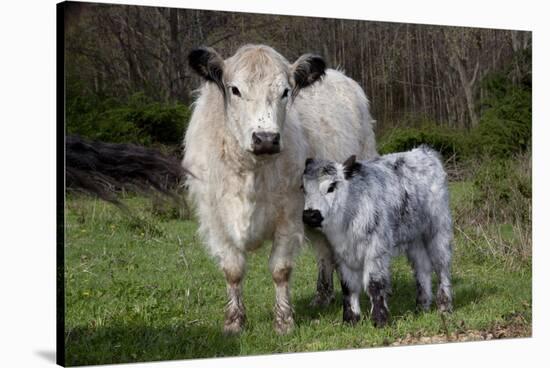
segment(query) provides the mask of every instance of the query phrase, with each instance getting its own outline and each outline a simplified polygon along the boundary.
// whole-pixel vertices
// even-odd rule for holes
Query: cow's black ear
[[[223,93],[225,94],[225,90],[223,82],[223,76],[224,62],[220,55],[213,49],[209,47],[201,47],[192,50],[188,56],[188,60],[189,64],[194,71],[206,80],[212,82],[216,83]]]
[[[320,56],[312,54],[303,54],[292,66],[293,75],[295,84],[292,92],[294,97],[298,94],[299,90],[312,84],[319,80],[323,76],[325,75],[326,65],[324,59]]]
[[[344,173],[345,179],[349,179],[360,169],[361,165],[360,163],[356,162],[356,157],[355,155],[351,155],[343,164],[344,169]]]

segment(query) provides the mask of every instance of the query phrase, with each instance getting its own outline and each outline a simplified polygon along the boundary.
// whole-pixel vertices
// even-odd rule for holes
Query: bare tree
[[[339,67],[363,86],[371,100],[373,113],[377,118],[379,128],[390,127],[399,122],[426,119],[454,127],[470,128],[478,125],[480,113],[479,100],[485,93],[481,81],[485,75],[500,68],[512,59],[514,54],[531,46],[531,32],[495,30],[301,17],[116,5],[75,3],[69,7],[66,20],[67,30],[66,55],[70,94],[87,94],[124,98],[137,92],[143,92],[150,98],[166,102],[175,101],[188,104],[192,101],[191,92],[200,82],[187,67],[186,56],[192,48],[201,45],[214,46],[222,55],[229,56],[243,43],[267,43],[291,60],[304,52],[314,52],[323,55],[331,67]]]

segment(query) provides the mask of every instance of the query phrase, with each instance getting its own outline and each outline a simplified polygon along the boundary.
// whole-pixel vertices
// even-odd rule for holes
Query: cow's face
[[[343,207],[343,202],[345,201],[348,182],[347,182],[357,168],[355,160],[355,156],[352,156],[342,164],[330,161],[313,159],[309,158],[306,160],[302,187],[305,197],[305,204],[303,214],[303,222],[310,226],[322,228],[324,223],[333,216],[335,211],[341,211],[338,207]]]
[[[301,57],[293,64],[289,64],[285,58],[269,47],[249,45],[239,49],[235,55],[224,61],[213,49],[203,48],[193,50],[189,56],[190,66],[208,81],[216,84],[223,95],[227,127],[242,149],[254,155],[270,155],[278,153],[284,149],[283,134],[288,103],[297,96],[301,88],[307,87],[322,77],[325,71],[325,64],[322,58],[308,54]]]

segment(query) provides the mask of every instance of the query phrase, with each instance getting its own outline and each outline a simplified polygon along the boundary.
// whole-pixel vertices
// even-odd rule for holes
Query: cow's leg
[[[241,332],[244,326],[245,320],[245,309],[242,297],[242,286],[245,270],[245,254],[236,248],[233,248],[226,251],[221,259],[221,266],[226,278],[227,285],[228,301],[226,306],[224,328],[225,334],[236,334]]]
[[[432,287],[431,283],[432,265],[431,261],[425,246],[420,240],[412,243],[407,250],[407,256],[411,264],[415,274],[416,284],[417,288],[416,293],[416,302],[417,310],[422,311],[428,311],[430,307],[432,298]]]
[[[269,261],[269,266],[275,286],[274,328],[278,334],[285,334],[291,332],[294,326],[293,309],[290,300],[290,286],[289,284],[293,266],[294,257],[303,240],[303,232],[301,229],[295,230],[290,227],[286,227],[277,229]]]
[[[320,232],[314,230],[308,232],[308,237],[309,237],[315,252],[317,260],[318,272],[318,276],[316,288],[316,293],[310,304],[315,307],[320,306],[324,307],[330,304],[334,299],[333,273],[335,268],[333,255],[327,238]]]
[[[360,321],[361,317],[360,301],[361,283],[361,276],[358,272],[349,270],[345,265],[339,265],[338,270],[342,291],[343,315],[343,320],[345,323],[349,323],[353,325]]]
[[[427,249],[435,272],[438,278],[439,284],[436,299],[436,304],[440,312],[452,312],[451,267],[452,245],[452,235],[451,231],[446,231],[440,230],[427,243]]]

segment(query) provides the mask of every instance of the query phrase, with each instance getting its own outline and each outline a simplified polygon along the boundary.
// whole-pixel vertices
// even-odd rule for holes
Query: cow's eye
[[[327,193],[331,193],[335,190],[336,186],[337,183],[335,181],[333,184],[332,182],[327,191]]]
[[[233,95],[235,95],[239,97],[241,97],[241,94],[238,88],[234,86],[231,87],[231,93],[232,91]]]
[[[305,193],[305,190],[303,185],[304,184],[300,185],[300,190]]]
[[[284,99],[288,97],[289,89],[287,88],[286,87],[283,93],[281,98]]]

